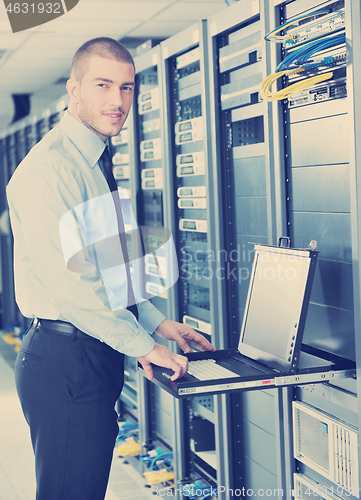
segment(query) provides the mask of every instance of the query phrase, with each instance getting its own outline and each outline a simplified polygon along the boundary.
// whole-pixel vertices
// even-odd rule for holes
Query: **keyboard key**
[[[217,364],[215,359],[208,359],[206,360],[189,361],[188,366],[188,373],[190,374],[199,380],[203,381],[217,379],[231,378],[238,377],[239,375]]]

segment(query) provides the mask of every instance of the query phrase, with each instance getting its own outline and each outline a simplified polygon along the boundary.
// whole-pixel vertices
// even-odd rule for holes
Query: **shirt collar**
[[[81,153],[92,168],[96,165],[105,148],[106,144],[101,138],[81,122],[75,118],[66,110],[59,124],[59,128],[68,136],[70,140]]]

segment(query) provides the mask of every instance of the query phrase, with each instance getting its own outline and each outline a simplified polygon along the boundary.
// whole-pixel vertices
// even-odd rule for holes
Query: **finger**
[[[198,347],[202,349],[202,350],[215,351],[216,349],[203,335],[199,334],[193,330],[189,330],[191,331],[188,331],[184,334],[186,338],[189,343]]]
[[[199,339],[189,340],[189,343],[198,347],[204,351],[215,351],[216,349],[208,340],[203,337],[200,338],[202,339]]]
[[[171,369],[174,371],[174,374],[172,375],[170,380],[173,381],[181,377],[182,370],[180,365],[174,364]]]
[[[144,361],[139,361],[141,364],[143,368],[145,375],[148,380],[152,380],[154,376],[153,371],[151,364]]]
[[[184,376],[187,371],[188,367],[188,361],[186,357],[177,355],[177,361],[174,360],[174,362],[172,365],[171,369],[175,372],[171,378],[171,381],[173,381]]]
[[[182,368],[182,372],[181,375],[182,376],[186,374],[188,370],[188,358],[184,356],[179,356],[181,357],[181,361],[180,363]]]
[[[186,353],[193,352],[187,341],[183,338],[180,334],[176,333],[175,338],[174,340],[176,341],[182,351]]]

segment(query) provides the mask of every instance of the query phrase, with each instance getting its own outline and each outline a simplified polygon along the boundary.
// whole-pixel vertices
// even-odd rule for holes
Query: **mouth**
[[[105,116],[113,123],[118,123],[120,121],[123,114],[121,113],[104,113],[104,117]]]

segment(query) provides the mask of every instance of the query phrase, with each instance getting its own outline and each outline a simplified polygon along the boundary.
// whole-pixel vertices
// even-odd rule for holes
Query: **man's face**
[[[134,90],[134,68],[132,64],[125,62],[118,61],[97,56],[92,56],[87,63],[82,80],[78,85],[77,96],[75,106],[77,117],[80,121],[99,136],[104,142],[108,137],[118,135],[127,117],[132,103]]]

